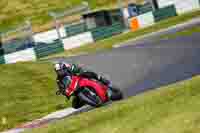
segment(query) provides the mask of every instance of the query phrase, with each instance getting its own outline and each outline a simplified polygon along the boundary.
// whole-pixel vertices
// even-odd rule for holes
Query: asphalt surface
[[[192,77],[192,76],[200,74],[200,33],[196,33],[189,36],[180,37],[172,39],[166,39],[160,40],[159,36],[153,36],[146,38],[142,41],[132,42],[133,46],[129,41],[127,44],[128,46],[118,48],[111,50],[113,51],[100,52],[96,54],[79,56],[75,57],[67,58],[57,58],[53,60],[54,62],[65,61],[75,63],[79,63],[83,64],[93,71],[98,72],[104,74],[116,85],[123,90],[124,94],[126,97],[135,95],[141,92],[145,91],[165,85],[169,84]],[[186,29],[195,26],[200,26],[200,23],[195,23],[195,24],[185,27],[179,30]],[[170,31],[165,32],[170,33],[177,32],[177,29]]]

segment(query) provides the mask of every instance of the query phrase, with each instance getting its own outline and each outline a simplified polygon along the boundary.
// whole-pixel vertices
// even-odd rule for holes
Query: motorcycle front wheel
[[[79,97],[75,96],[72,101],[72,106],[74,109],[78,109],[85,105],[84,101],[82,101]]]
[[[94,107],[98,107],[102,105],[104,103],[102,101],[95,91],[96,90],[94,90],[91,88],[85,88],[83,89],[82,90],[82,91],[78,93],[78,97],[87,104]]]

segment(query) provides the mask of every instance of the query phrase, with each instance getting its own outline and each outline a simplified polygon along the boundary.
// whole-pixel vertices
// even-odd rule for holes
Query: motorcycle
[[[122,92],[118,89],[112,86],[113,87],[104,84],[101,82],[94,79],[89,79],[84,77],[78,76],[72,76],[71,78],[71,82],[68,86],[63,95],[67,97],[70,100],[71,97],[74,97],[72,101],[72,107],[76,109],[80,108],[86,104],[95,107],[99,107],[106,103],[110,101],[115,101],[120,100],[124,97],[123,96]],[[61,93],[61,92],[60,90],[55,94],[60,95]]]

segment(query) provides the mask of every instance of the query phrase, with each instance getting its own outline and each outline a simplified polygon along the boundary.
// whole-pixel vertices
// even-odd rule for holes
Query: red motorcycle
[[[67,88],[64,95],[69,99],[73,96],[74,98],[72,101],[72,107],[76,109],[77,109],[85,105],[86,104],[94,107],[98,107],[110,101],[112,101],[121,100],[123,97],[122,93],[120,90],[113,87],[108,86],[104,84],[99,81],[93,79],[89,79],[84,77],[78,76],[72,76],[72,79],[70,84]],[[59,94],[59,91],[56,93]]]

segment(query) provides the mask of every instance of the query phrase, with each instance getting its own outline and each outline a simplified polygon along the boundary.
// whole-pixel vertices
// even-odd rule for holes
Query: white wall
[[[58,35],[56,29],[52,29],[54,30],[50,30],[48,31],[35,34],[33,37],[35,41],[35,42],[39,42],[50,43],[57,39],[58,39]],[[65,37],[66,35],[65,29],[66,28],[62,27],[59,29],[61,36],[61,37]]]
[[[200,5],[199,0],[157,0],[158,2],[159,8],[163,8],[167,6],[172,5],[174,4],[176,8],[178,14],[180,14],[190,11],[194,9],[196,9],[200,8]]]
[[[154,17],[152,12],[149,12],[138,16],[137,17],[139,24],[140,28],[146,27],[151,25],[154,24],[155,20],[154,22]]]
[[[173,5],[174,4],[174,0],[157,0],[159,8],[163,8],[169,6],[169,5]],[[184,1],[186,0],[181,0]]]
[[[196,9],[200,8],[200,5],[199,0],[174,0],[175,7],[178,14],[182,14]]]
[[[9,54],[5,55],[5,60],[6,64],[15,63],[21,61],[35,61],[37,59],[33,48],[29,48],[29,49],[24,50]]]
[[[128,19],[130,16],[129,11],[128,13],[128,8],[124,8],[123,11],[124,18]]]
[[[81,34],[80,34],[67,38],[63,39],[64,49],[66,50],[74,48],[81,46],[85,44],[94,42],[91,32],[86,32]]]

